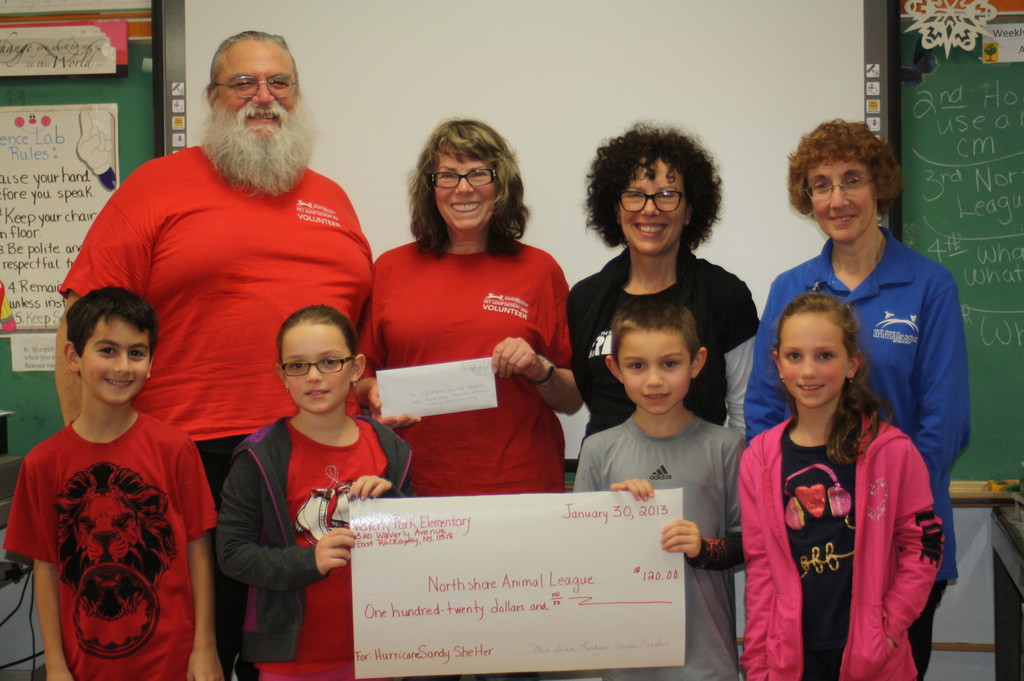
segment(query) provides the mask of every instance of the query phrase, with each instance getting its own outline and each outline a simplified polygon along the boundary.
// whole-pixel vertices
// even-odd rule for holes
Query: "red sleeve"
[[[381,256],[373,265],[373,280],[370,297],[366,307],[365,313],[360,321],[359,336],[360,351],[367,357],[367,364],[364,376],[373,377],[377,370],[387,366],[388,355],[381,331],[381,326],[380,322],[382,301],[389,292],[390,273],[394,270],[389,263],[393,258],[389,252]]]
[[[190,542],[200,538],[205,531],[216,526],[217,516],[205,473],[198,451],[194,443],[188,439],[183,445],[178,457],[177,486],[180,497],[179,501],[187,539]]]
[[[153,202],[145,196],[149,192],[140,173],[140,178],[130,177],[111,197],[92,223],[72,266],[60,289],[65,296],[70,290],[82,296],[102,286],[121,286],[142,296],[147,290],[152,259],[152,251],[161,225],[153,219],[151,213],[143,208]]]

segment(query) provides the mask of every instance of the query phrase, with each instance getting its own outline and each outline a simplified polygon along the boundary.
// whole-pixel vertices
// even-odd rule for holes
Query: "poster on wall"
[[[0,77],[50,77],[94,75],[127,75],[127,22],[123,20],[30,24],[12,24],[0,25]]]
[[[63,308],[59,287],[69,269],[94,218],[117,186],[117,104],[91,104],[31,107],[0,107],[0,274],[3,280],[6,303],[17,329],[52,329],[57,327]]]
[[[149,10],[151,6],[151,0],[0,0],[0,15],[21,14],[28,14],[44,12],[82,12],[101,11],[110,12],[122,10]]]
[[[988,36],[982,43],[982,56],[981,60],[983,64],[995,64],[1013,62],[1024,62],[1024,24],[1017,23],[990,24]]]

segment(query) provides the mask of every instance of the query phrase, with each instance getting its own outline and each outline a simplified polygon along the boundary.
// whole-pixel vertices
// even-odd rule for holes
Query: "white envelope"
[[[382,415],[387,416],[426,416],[498,407],[495,377],[491,370],[491,357],[461,361],[377,371],[378,388],[382,402]]]

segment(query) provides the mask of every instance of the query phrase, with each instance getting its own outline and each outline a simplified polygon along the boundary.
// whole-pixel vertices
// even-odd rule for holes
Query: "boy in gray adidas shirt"
[[[685,553],[688,565],[683,574],[686,598],[686,665],[679,667],[605,670],[605,681],[734,681],[738,679],[733,573],[731,568],[743,562],[737,480],[743,438],[733,431],[704,421],[688,410],[683,402],[691,382],[703,367],[708,352],[699,344],[694,319],[687,309],[671,299],[655,295],[635,297],[621,307],[612,322],[612,355],[605,357],[610,370],[623,384],[636,409],[632,417],[619,426],[589,436],[583,441],[574,491],[627,490],[640,500],[653,498],[656,489],[684,488],[684,516],[663,526],[660,541],[663,550]]]

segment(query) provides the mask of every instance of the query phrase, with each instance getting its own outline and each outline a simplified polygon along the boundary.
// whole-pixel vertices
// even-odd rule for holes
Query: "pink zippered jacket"
[[[941,521],[934,515],[927,468],[910,438],[894,427],[883,423],[877,437],[857,460],[855,476],[855,545],[850,625],[839,681],[911,681],[917,676],[906,631],[922,611],[933,585],[941,558],[942,544]],[[740,657],[748,681],[799,681],[803,670],[802,615],[802,591],[798,569],[791,554],[785,522],[781,470],[781,439],[790,419],[755,438],[742,456],[739,479],[743,541],[746,564],[744,653]],[[897,643],[891,650],[887,637]]]

